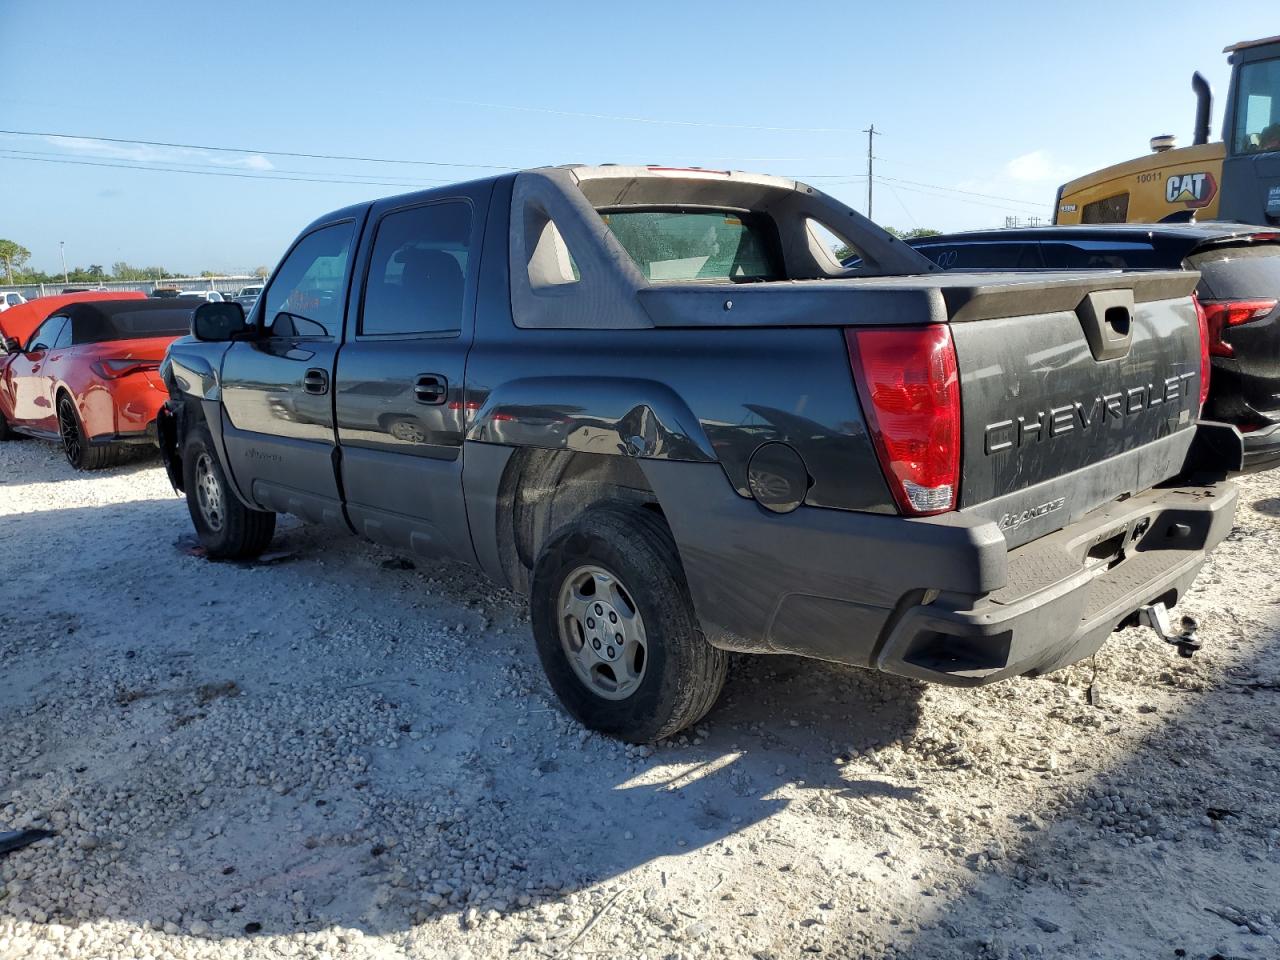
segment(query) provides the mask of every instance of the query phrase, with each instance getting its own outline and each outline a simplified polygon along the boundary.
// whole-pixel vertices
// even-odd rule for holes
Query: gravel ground
[[[1092,665],[975,691],[945,689],[793,658],[738,659],[722,702],[694,733],[653,748],[629,748],[584,731],[558,710],[537,664],[522,603],[466,569],[412,563],[348,536],[283,520],[271,563],[218,565],[188,554],[189,517],[152,461],[77,476],[54,447],[34,441],[0,445],[0,827],[44,826],[56,835],[0,858],[0,957],[795,957],[1280,957],[1280,675],[1275,658],[1280,475],[1245,480],[1236,527],[1182,606],[1201,621],[1205,650],[1187,661],[1143,630],[1116,635]]]

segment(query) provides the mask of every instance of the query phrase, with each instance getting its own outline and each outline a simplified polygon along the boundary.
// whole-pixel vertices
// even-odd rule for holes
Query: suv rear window
[[[1217,247],[1188,257],[1188,264],[1201,272],[1202,278],[1199,288],[1203,296],[1213,299],[1280,299],[1280,243],[1262,243],[1254,245]]]
[[[631,256],[646,278],[652,281],[723,281],[740,282],[783,279],[776,248],[777,243],[771,223],[767,218],[733,211],[701,210],[629,210],[625,211],[601,211],[602,218],[614,235]]]
[[[995,241],[982,240],[959,243],[929,244],[914,245],[916,250],[945,269],[952,270],[975,269],[1020,269],[1039,268],[1041,264],[1036,242],[1027,240]]]

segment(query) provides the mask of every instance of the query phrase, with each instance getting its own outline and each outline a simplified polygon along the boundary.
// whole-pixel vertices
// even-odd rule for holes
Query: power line
[[[1011,208],[997,204],[987,203],[980,200],[968,199],[964,196],[950,197],[937,193],[899,184],[901,189],[911,192],[940,199],[952,199],[959,202],[1026,215],[1026,210]],[[1045,208],[1051,207],[1051,204],[1036,205],[1031,203],[1030,205]]]
[[[113,160],[123,164],[140,164],[126,168],[144,170],[153,169],[164,170],[164,167],[150,166],[154,164],[167,164],[173,167],[197,168],[188,172],[202,172],[206,170],[216,172],[228,172],[228,167],[217,164],[201,164],[173,161],[151,160],[138,160],[116,157],[104,157],[100,160]],[[310,176],[351,177],[353,183],[367,182],[376,176],[354,173],[341,173],[309,170],[273,169],[255,170],[250,169],[245,172],[261,174],[264,179],[270,179],[272,174],[286,174]],[[23,151],[0,148],[0,152],[18,158],[51,157],[79,161],[98,158],[86,158],[79,155],[44,151]],[[455,181],[439,178],[413,178],[412,182],[407,182],[402,185],[450,183]],[[180,172],[175,169],[168,172]]]
[[[102,161],[60,159],[20,156],[0,156],[0,160],[7,160],[19,162],[34,162],[116,168],[144,172],[158,172],[210,176],[218,176],[272,182],[282,181],[324,183],[364,186],[418,187],[422,184],[379,181],[358,181],[321,178],[309,178],[293,176],[276,176],[220,171],[157,167],[142,167],[121,163],[113,163]],[[0,151],[10,153],[15,151]]]
[[[751,124],[739,124],[620,115],[573,111],[561,109],[434,97],[423,99],[457,105],[581,118],[658,125],[796,133],[856,133],[852,128],[830,127],[792,127]]]
[[[381,157],[367,157],[309,153],[175,143],[134,139],[28,131],[0,130],[0,134],[15,136],[44,137],[68,140],[91,140],[106,143],[126,144],[244,154],[257,154],[312,159],[429,166],[497,170],[513,170],[519,168],[508,166],[470,163],[401,159]]]

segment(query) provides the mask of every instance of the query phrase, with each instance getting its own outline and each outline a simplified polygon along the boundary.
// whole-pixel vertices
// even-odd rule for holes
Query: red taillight
[[[1193,294],[1192,299],[1198,319],[1200,346],[1200,376],[1199,409],[1202,410],[1208,398],[1211,370],[1210,349],[1210,332],[1206,312],[1197,295]]]
[[[845,330],[854,377],[869,429],[892,493],[902,513],[912,515],[930,515],[954,509],[958,494],[961,434],[960,395],[956,354],[949,327],[943,324],[906,328],[891,327]]]
[[[139,372],[159,370],[160,361],[152,360],[126,359],[104,359],[93,362],[92,368],[99,376],[105,379],[116,379]]]
[[[1234,357],[1234,349],[1224,338],[1224,333],[1228,328],[1242,325],[1267,316],[1276,308],[1277,300],[1222,301],[1210,301],[1201,303],[1206,319],[1208,336],[1209,351],[1213,356]]]

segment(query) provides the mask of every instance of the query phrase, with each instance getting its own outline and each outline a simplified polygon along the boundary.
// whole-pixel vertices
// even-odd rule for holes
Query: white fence
[[[20,285],[0,285],[0,292],[18,292],[28,299],[58,294],[68,288],[110,291],[139,291],[150,294],[158,287],[187,290],[216,290],[221,293],[234,295],[243,287],[263,283],[263,279],[253,276],[228,276],[224,277],[200,277],[168,278],[161,280],[129,281],[114,281],[51,283]]]

